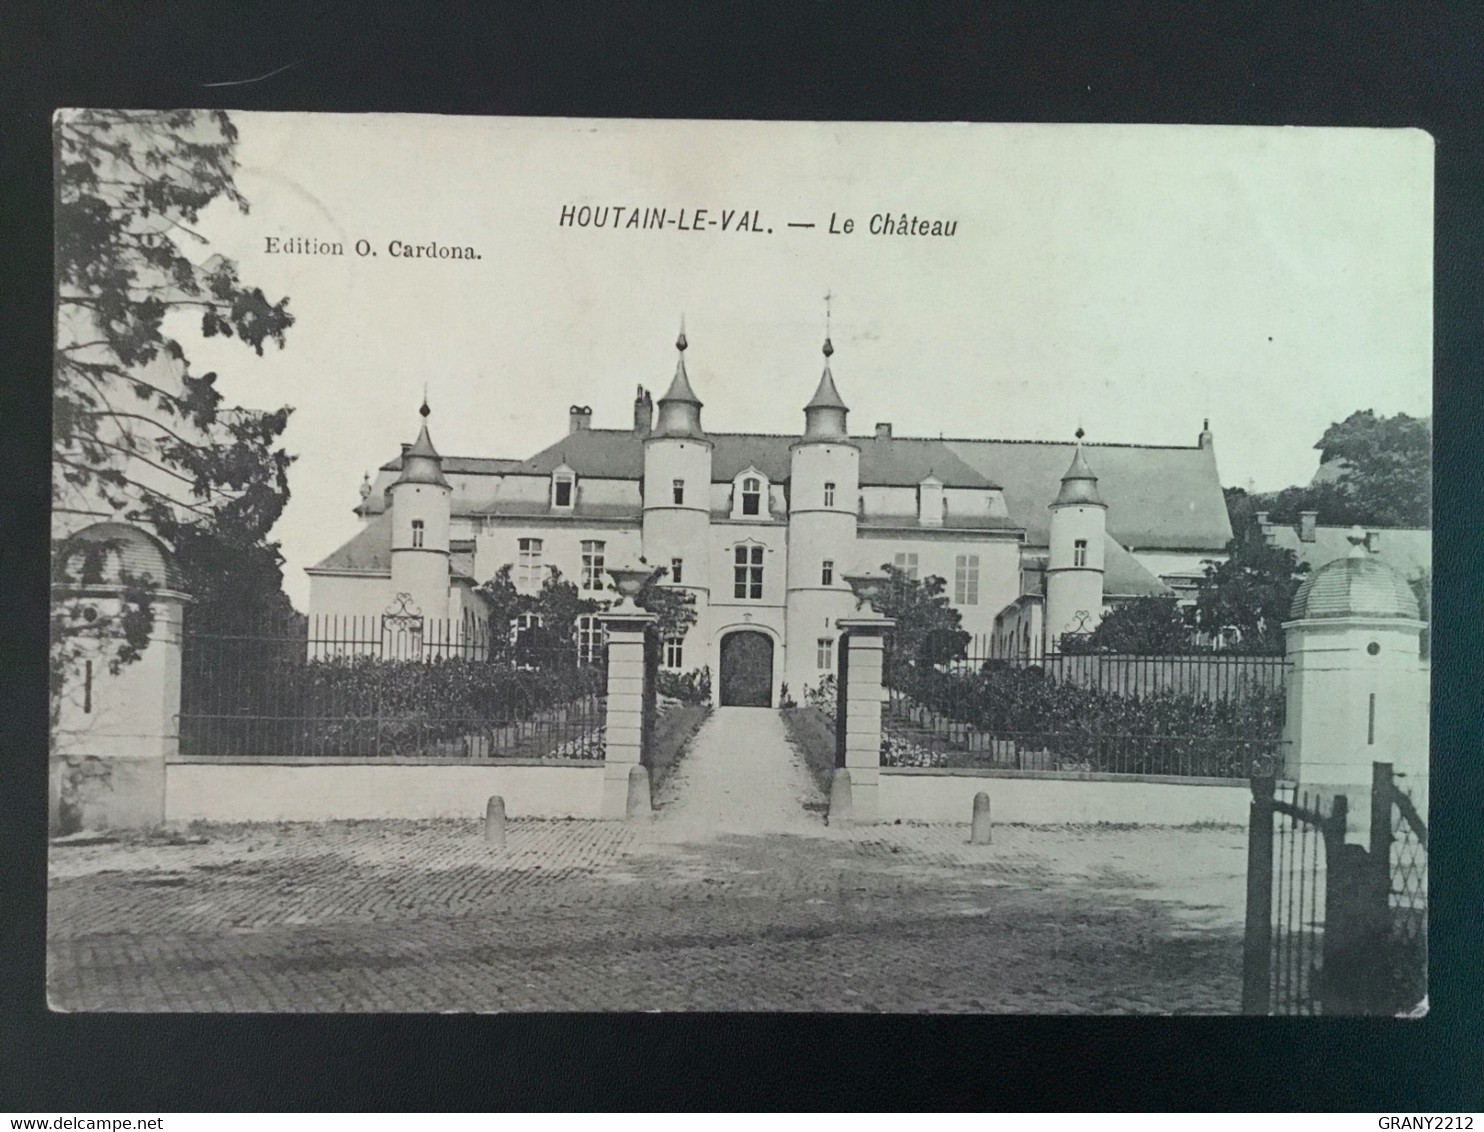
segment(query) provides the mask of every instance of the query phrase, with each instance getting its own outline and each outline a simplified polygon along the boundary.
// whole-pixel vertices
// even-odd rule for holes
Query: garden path
[[[819,800],[818,790],[787,737],[776,709],[720,706],[697,732],[661,799],[654,832],[664,839],[690,839],[725,833],[821,833],[824,829],[822,813],[805,810],[805,804]]]

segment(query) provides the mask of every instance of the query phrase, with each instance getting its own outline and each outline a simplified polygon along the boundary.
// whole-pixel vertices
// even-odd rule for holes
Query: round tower
[[[834,645],[838,643],[837,619],[853,615],[856,604],[845,575],[856,571],[857,502],[859,490],[859,447],[850,440],[847,429],[848,410],[835,385],[829,363],[834,351],[828,336],[823,344],[824,370],[815,394],[805,407],[805,433],[791,445],[787,579],[787,661],[784,674],[796,699],[807,685],[816,685],[836,668]]]
[[[643,555],[649,566],[670,569],[669,581],[674,582],[674,564],[677,559],[683,564],[679,583],[696,594],[698,613],[709,591],[709,550],[710,494],[713,444],[702,429],[700,415],[702,404],[689,384],[684,358],[688,344],[683,327],[676,343],[678,355],[676,371],[667,393],[658,401],[658,420],[644,441],[643,516],[642,537]]]
[[[1071,464],[1062,479],[1059,494],[1050,506],[1049,555],[1045,578],[1044,649],[1048,652],[1059,652],[1059,641],[1064,634],[1090,632],[1100,621],[1102,612],[1107,508],[1098,491],[1096,478],[1086,461],[1081,442],[1084,432],[1079,428],[1076,433],[1078,442]]]
[[[449,616],[449,549],[452,488],[442,473],[441,458],[431,442],[427,422],[430,410],[425,398],[419,411],[423,421],[417,440],[403,453],[401,473],[388,490],[391,502],[391,582],[393,595],[408,594],[412,605],[426,618],[443,619]]]

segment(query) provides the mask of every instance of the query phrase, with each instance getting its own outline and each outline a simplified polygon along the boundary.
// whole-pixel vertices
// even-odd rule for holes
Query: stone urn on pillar
[[[869,604],[870,613],[835,621],[843,635],[837,728],[837,769],[849,773],[851,822],[865,825],[880,820],[883,813],[879,795],[883,702],[885,696],[884,671],[885,637],[896,622],[877,611],[889,591],[890,578],[880,575],[847,575],[845,579],[857,597],[858,609]]]
[[[646,634],[659,618],[636,605],[637,597],[658,571],[640,562],[637,566],[607,568],[619,596],[612,608],[598,616],[607,633],[607,679],[605,725],[605,773],[600,816],[607,819],[633,818],[630,800],[632,772],[648,775],[643,765],[645,660]]]

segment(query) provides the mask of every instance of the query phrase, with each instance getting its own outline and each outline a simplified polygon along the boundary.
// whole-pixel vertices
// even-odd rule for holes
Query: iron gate
[[[1273,777],[1253,778],[1249,836],[1242,1010],[1251,1014],[1393,1014],[1410,1011],[1425,1000],[1427,951],[1427,828],[1409,795],[1397,786],[1391,765],[1373,764],[1369,846],[1347,843],[1348,797],[1340,794],[1328,799],[1294,790],[1287,800],[1279,799]]]

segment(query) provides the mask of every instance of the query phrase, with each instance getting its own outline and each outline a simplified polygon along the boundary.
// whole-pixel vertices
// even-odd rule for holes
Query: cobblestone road
[[[893,826],[685,839],[662,812],[654,823],[512,822],[505,850],[486,847],[477,822],[385,822],[199,827],[192,838],[53,845],[49,935],[50,999],[61,1010],[280,1011],[774,1010],[1062,1012],[1234,1012],[1238,1007],[1244,834],[1234,829],[996,828],[993,846],[969,846],[966,826]]]

